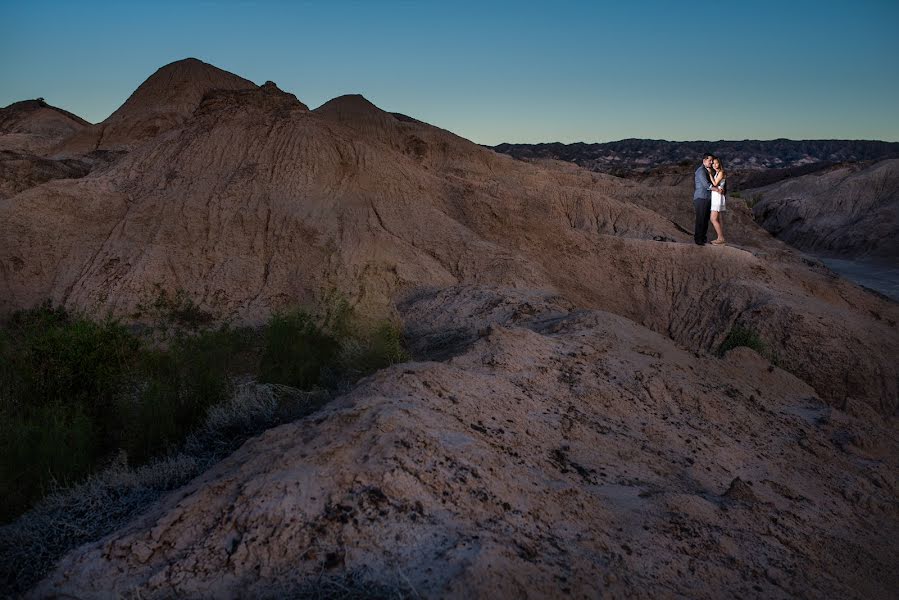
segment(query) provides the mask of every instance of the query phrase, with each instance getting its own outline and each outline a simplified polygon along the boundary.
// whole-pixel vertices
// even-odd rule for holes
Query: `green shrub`
[[[2,346],[4,368],[0,374],[3,381],[0,391],[4,403],[17,404],[20,410],[28,410],[29,406],[42,405],[55,402],[82,403],[94,413],[101,412],[109,407],[122,382],[122,376],[131,368],[140,343],[126,328],[114,321],[97,323],[78,317],[71,316],[63,309],[45,304],[35,309],[15,313],[4,329],[5,342]]]
[[[185,291],[180,289],[171,295],[157,283],[155,287],[156,294],[154,298],[147,302],[141,302],[138,306],[138,311],[132,316],[136,318],[147,316],[159,326],[166,328],[197,330],[201,328],[209,327],[215,322],[215,317],[211,312],[203,310],[189,297]]]
[[[69,484],[87,475],[92,466],[115,448],[114,432],[122,425],[114,405],[138,356],[139,342],[127,329],[113,321],[98,323],[70,315],[63,309],[46,304],[34,309],[15,313],[4,326],[0,340],[0,493],[4,499],[0,509],[0,519],[4,520],[20,511],[46,492],[53,483]]]
[[[321,327],[337,340],[343,340],[353,337],[355,331],[358,327],[357,320],[353,309],[347,297],[337,290],[333,289],[325,293],[319,303],[318,310],[321,314]]]
[[[408,360],[409,356],[404,345],[402,330],[399,324],[389,319],[372,322],[361,319],[355,312],[346,297],[338,291],[331,290],[325,294],[320,302],[322,328],[338,342],[340,349],[340,355],[336,368],[338,377],[350,382],[392,364]]]
[[[755,331],[750,328],[739,325],[734,325],[721,345],[718,350],[718,355],[722,356],[728,351],[737,347],[748,347],[767,359],[773,364],[778,365],[777,355],[762,339]]]
[[[404,345],[402,330],[399,325],[391,321],[386,320],[379,323],[354,346],[359,349],[357,353],[351,354],[347,357],[345,367],[348,372],[360,375],[366,375],[393,364],[409,360],[409,355]]]
[[[203,331],[195,335],[177,335],[167,348],[147,348],[142,352],[140,364],[135,376],[135,390],[120,401],[119,410],[124,416],[120,432],[119,447],[125,450],[130,460],[140,464],[163,451],[174,447],[204,418],[209,408],[222,402],[230,395],[232,378],[239,373],[251,371],[246,355],[252,352],[252,341],[249,331],[222,326],[218,329]]]
[[[337,339],[322,328],[309,313],[301,309],[293,309],[286,312],[272,315],[264,330],[264,338],[259,373],[259,381],[263,383],[275,383],[303,389],[310,389],[320,384],[324,375],[323,370],[336,364],[340,347]]]
[[[82,407],[55,403],[33,408],[27,416],[13,412],[3,413],[0,428],[0,494],[3,500],[0,510],[0,520],[5,521],[26,509],[36,500],[58,485],[69,485],[76,482],[89,473],[97,458],[97,431],[91,419],[84,414]]]
[[[151,312],[157,320],[140,334],[115,321],[94,322],[47,305],[14,314],[0,329],[0,499],[0,522],[15,516],[55,487],[73,485],[120,455],[129,465],[141,465],[178,447],[210,413],[233,395],[235,378],[245,375],[260,382],[307,390],[324,387],[337,389],[385,366],[408,359],[400,327],[390,320],[368,325],[357,317],[345,297],[331,291],[314,311],[297,308],[276,314],[259,330],[205,327],[206,319],[186,297],[177,294],[174,300],[161,293]]]
[[[140,464],[176,446],[202,419],[209,408],[229,397],[232,376],[255,369],[249,332],[225,327],[188,334],[177,333],[166,347],[153,346],[115,321],[95,323],[46,304],[35,309],[15,313],[0,331],[0,476],[0,522],[15,516],[55,486],[76,483],[124,449],[130,462]]]

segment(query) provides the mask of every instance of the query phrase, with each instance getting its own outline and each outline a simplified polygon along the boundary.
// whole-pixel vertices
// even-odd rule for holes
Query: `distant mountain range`
[[[607,143],[581,143],[499,144],[492,149],[520,159],[553,159],[572,162],[592,171],[627,177],[645,174],[673,167],[684,169],[698,163],[703,153],[707,151],[718,155],[732,173],[738,174],[742,188],[758,187],[792,176],[806,174],[840,164],[856,162],[870,162],[899,157],[899,142],[856,140],[792,140],[692,141],[680,142],[644,139],[626,139]]]

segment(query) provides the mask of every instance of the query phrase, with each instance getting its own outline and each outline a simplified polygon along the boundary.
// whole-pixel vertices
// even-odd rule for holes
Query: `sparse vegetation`
[[[307,312],[298,309],[273,315],[264,333],[264,345],[259,374],[261,382],[282,384],[301,389],[310,389],[320,384],[323,379],[323,371],[335,365],[339,354],[339,343],[337,338],[323,329]]]
[[[408,359],[399,325],[391,321],[367,322],[357,317],[346,299],[332,292],[314,310],[295,307],[275,314],[262,326],[255,329],[216,325],[186,295],[165,296],[142,309],[153,318],[154,326],[134,329],[112,319],[98,323],[47,304],[14,314],[0,329],[0,489],[3,499],[0,516],[4,522],[23,515],[0,530],[0,580],[6,593],[21,593],[41,577],[64,552],[115,530],[166,491],[183,484],[263,429],[309,414],[353,381],[378,369]]]
[[[172,296],[162,295],[149,306],[154,326],[139,330],[111,320],[97,323],[48,304],[15,314],[0,330],[0,486],[3,498],[0,520],[7,522],[52,490],[74,485],[122,454],[134,466],[173,452],[210,412],[233,395],[234,381],[242,377],[303,390],[336,389],[389,364],[406,360],[400,327],[391,322],[366,323],[355,316],[347,300],[332,292],[315,311],[295,307],[273,315],[262,328],[252,329],[213,324],[211,316],[181,293]]]
[[[721,345],[718,350],[718,355],[722,356],[728,351],[737,347],[746,347],[753,350],[770,361],[774,365],[778,365],[778,358],[776,353],[762,339],[757,332],[750,328],[740,325],[734,325]]]
[[[0,596],[16,596],[23,593],[42,577],[63,554],[77,546],[102,537],[119,528],[163,494],[184,484],[233,451],[249,438],[272,426],[305,416],[323,404],[330,397],[327,392],[305,393],[279,386],[246,382],[237,385],[227,400],[210,408],[204,420],[186,439],[179,451],[137,467],[131,464],[124,452],[118,453],[106,468],[91,475],[79,485],[53,491],[22,517],[0,529]]]
[[[137,318],[147,316],[159,327],[163,328],[196,330],[200,328],[210,326],[216,318],[211,312],[202,309],[182,290],[178,290],[174,295],[170,295],[167,291],[157,284],[155,288],[156,292],[152,301],[139,303],[137,312],[131,316]]]
[[[19,513],[53,485],[65,485],[80,479],[113,448],[121,424],[114,408],[127,373],[132,371],[137,361],[139,342],[124,327],[114,322],[97,323],[70,315],[65,311],[46,304],[32,310],[15,313],[0,331],[0,488],[4,502],[0,506],[0,519],[5,520]]]
[[[375,371],[388,365],[407,361],[410,357],[405,348],[401,326],[397,322],[386,321],[377,325],[364,347],[366,351],[360,359],[359,364],[361,369],[366,373]]]

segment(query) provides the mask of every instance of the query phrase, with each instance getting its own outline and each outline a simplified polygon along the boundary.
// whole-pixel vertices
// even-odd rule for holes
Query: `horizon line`
[[[566,142],[556,140],[550,141],[531,141],[513,142],[505,141],[494,144],[489,144],[471,141],[479,146],[493,148],[504,145],[561,145],[565,146],[580,145],[598,145],[611,144],[629,141],[645,141],[678,144],[760,142],[788,141],[793,142],[875,142],[887,144],[899,144],[899,140],[892,140],[873,138],[838,138],[832,137],[810,138],[789,138],[783,137],[762,139],[762,138],[723,139],[715,140],[708,139],[676,140],[661,138],[626,137],[617,139],[604,141],[590,141],[582,140]],[[114,113],[116,109],[101,121],[92,122],[75,112],[66,108],[47,102],[43,96],[13,101],[0,109],[5,110],[18,103],[33,101],[42,101],[50,108],[63,111],[73,115],[87,122],[92,126],[100,125]],[[348,95],[358,95],[371,102],[364,94],[358,93],[351,94],[341,94],[324,102],[318,107],[309,109],[311,112],[337,98]],[[398,112],[384,109],[375,105],[378,109],[395,116]],[[421,121],[431,126],[442,128],[441,126],[425,121]]]

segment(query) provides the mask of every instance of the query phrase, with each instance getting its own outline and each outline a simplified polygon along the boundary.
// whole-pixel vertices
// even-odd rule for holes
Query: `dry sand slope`
[[[730,221],[732,248],[695,247],[686,228],[690,199],[677,187],[621,180],[557,162],[523,163],[408,117],[382,111],[360,96],[339,97],[314,110],[270,83],[260,86],[191,59],[160,68],[107,122],[62,141],[56,158],[101,150],[120,152],[79,180],[49,180],[0,202],[0,311],[51,300],[94,314],[130,315],[160,287],[184,292],[220,316],[257,323],[273,310],[339,288],[371,316],[399,310],[418,361],[381,372],[314,418],[269,431],[111,537],[72,552],[36,593],[92,596],[115,590],[154,595],[279,594],[297,578],[369,568],[374,579],[393,579],[426,595],[553,595],[558,593],[719,596],[730,590],[744,594],[885,597],[897,584],[896,410],[899,379],[899,306],[842,281],[767,235],[737,206]],[[777,355],[782,371],[745,349],[718,360],[712,354],[735,325],[754,329]]]
[[[321,578],[365,572],[369,578],[420,597],[483,598],[544,597],[800,597],[889,598],[897,588],[897,442],[892,428],[827,407],[807,385],[742,348],[721,359],[694,356],[663,337],[608,312],[576,309],[565,299],[527,290],[461,287],[419,294],[400,305],[419,360],[382,370],[315,416],[268,431],[118,533],[70,554],[33,595],[92,597],[126,593],[138,597],[275,597]]]

